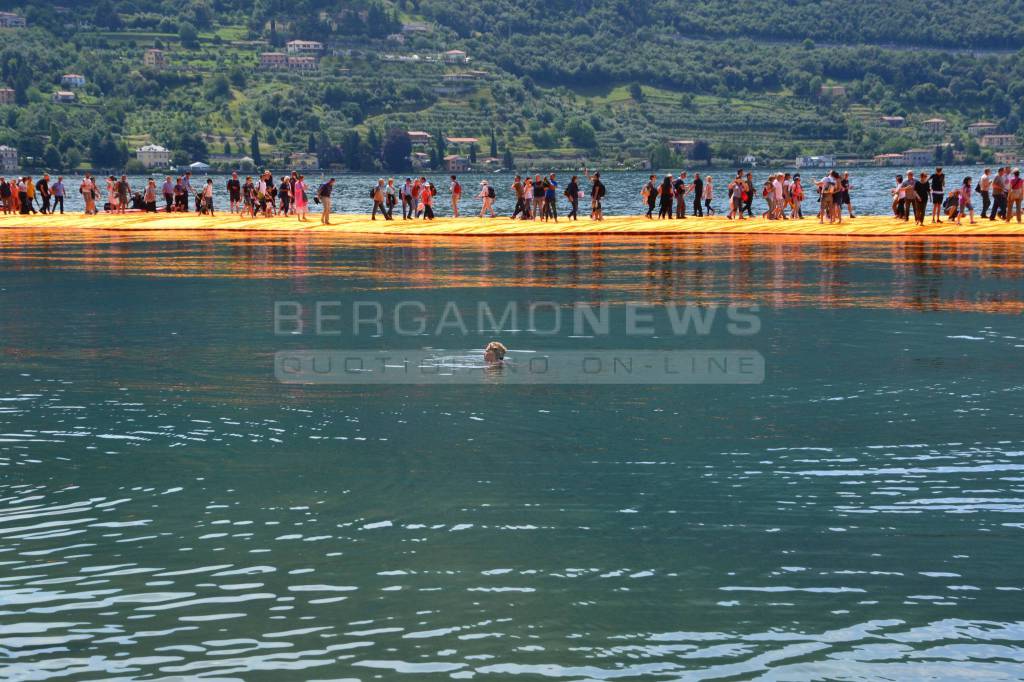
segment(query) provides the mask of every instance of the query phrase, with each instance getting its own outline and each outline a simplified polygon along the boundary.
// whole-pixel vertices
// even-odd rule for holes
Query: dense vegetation
[[[50,168],[123,166],[135,146],[151,141],[173,148],[177,163],[245,153],[260,161],[296,151],[317,152],[321,162],[359,169],[382,164],[382,146],[395,128],[481,138],[479,152],[522,159],[598,159],[611,165],[653,157],[656,163],[674,163],[663,142],[677,138],[707,139],[716,157],[731,158],[748,153],[787,158],[806,152],[863,156],[950,141],[970,158],[986,155],[963,129],[974,119],[989,118],[1007,132],[1019,133],[1024,113],[1024,10],[1018,0],[994,0],[969,11],[949,0],[886,3],[870,0],[841,7],[806,0],[684,3],[679,0],[476,0],[342,0],[98,0],[80,8],[62,9],[47,0],[0,2],[0,8],[23,13],[30,27],[2,31],[0,79],[15,91],[16,105],[0,108],[0,140]],[[323,40],[331,47],[315,73],[267,72],[257,68],[258,52],[277,49],[292,38]],[[88,81],[73,106],[50,101],[64,73],[83,73]],[[143,50],[156,46],[167,50],[169,69],[143,67]],[[469,52],[471,66],[444,65],[435,55],[454,46]],[[935,115],[946,117],[950,129],[944,137],[925,134],[919,123]],[[485,70],[486,76],[448,87],[446,73]],[[878,125],[880,115],[905,115],[910,125],[897,131]],[[844,85],[845,97],[821,97],[821,85]],[[435,164],[445,154],[443,143],[427,148]],[[423,24],[398,39],[403,24]],[[1000,50],[975,56],[966,47]],[[955,48],[947,50],[910,49],[906,46]]]

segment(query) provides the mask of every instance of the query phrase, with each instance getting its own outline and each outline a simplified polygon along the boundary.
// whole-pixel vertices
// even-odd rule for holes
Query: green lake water
[[[299,236],[61,234],[37,228],[0,234],[0,679],[238,679],[879,680],[1024,679],[1024,285],[1024,241],[689,238],[394,239]],[[510,368],[555,350],[749,350],[764,358],[764,382],[741,384],[511,385],[498,370],[469,385],[294,385],[275,379],[275,353],[303,349],[438,350],[472,366],[492,337],[509,346]],[[757,332],[737,336],[720,316],[704,335],[674,333],[656,311],[682,304],[756,306]],[[430,322],[420,335],[346,329],[352,305],[360,300],[388,311],[412,301]],[[482,303],[497,308],[543,303],[535,320],[481,333],[470,313]],[[554,316],[580,303],[608,305],[613,323],[605,334],[579,334]],[[341,335],[317,335],[309,326],[316,301],[339,301]],[[301,304],[306,326],[301,334],[275,334],[275,303]],[[623,320],[633,301],[655,309],[653,334],[632,334]],[[435,328],[449,307],[463,312],[469,329]]]

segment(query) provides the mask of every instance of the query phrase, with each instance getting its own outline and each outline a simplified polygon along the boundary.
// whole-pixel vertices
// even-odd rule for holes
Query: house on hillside
[[[143,64],[148,67],[156,69],[164,69],[167,65],[166,54],[162,49],[152,48],[146,50],[143,57]]]
[[[429,154],[422,152],[415,152],[411,154],[410,158],[413,168],[419,170],[427,168],[429,166],[430,158]]]
[[[940,117],[936,117],[924,121],[922,127],[925,131],[931,134],[941,134],[945,131],[947,123],[946,119]]]
[[[0,12],[0,28],[24,28],[26,25],[26,20],[24,17],[14,13],[8,12]]]
[[[935,161],[935,149],[931,148],[916,148],[906,150],[901,154],[902,158],[903,164],[909,167],[914,167],[931,164]]]
[[[1016,136],[1012,134],[986,134],[981,137],[980,141],[980,145],[987,148],[999,150],[1004,150],[1016,148],[1018,144]]]
[[[429,24],[422,22],[402,23],[402,33],[427,33],[431,32],[431,28]]]
[[[58,90],[52,94],[52,101],[55,103],[74,103],[76,100],[75,92],[63,90]]]
[[[427,145],[432,141],[432,136],[430,133],[423,131],[408,131],[407,135],[413,147]]]
[[[446,137],[446,142],[451,145],[458,146],[469,146],[478,144],[479,142],[478,138],[470,137]]]
[[[822,85],[819,91],[819,96],[825,98],[834,98],[845,97],[847,93],[845,86],[839,85]]]
[[[285,69],[288,65],[288,58],[286,54],[279,52],[264,52],[259,54],[259,64],[262,69]]]
[[[984,135],[997,132],[998,128],[997,124],[987,121],[977,121],[967,126],[968,133],[976,137],[980,137]]]
[[[313,56],[288,56],[287,61],[287,69],[295,71],[314,71],[319,68],[319,64],[317,58]]]
[[[445,63],[452,64],[463,64],[468,63],[469,59],[466,52],[461,50],[453,49],[443,53],[442,58]]]
[[[172,152],[162,146],[154,144],[149,144],[136,149],[136,155],[137,159],[146,169],[157,168],[168,168],[171,164],[171,160]]]
[[[85,86],[86,80],[84,76],[80,74],[63,74],[61,80],[61,85],[67,88],[80,88]]]
[[[803,156],[795,158],[795,164],[796,168],[833,168],[835,164],[835,159],[834,155],[819,155],[817,156]]]
[[[688,156],[695,145],[695,140],[669,140],[667,143],[668,148],[674,153]]]
[[[8,87],[0,88],[0,105],[10,105],[15,103],[16,93],[14,89]]]
[[[7,173],[15,171],[19,168],[19,161],[17,149],[4,145],[0,145],[0,171]]]
[[[319,162],[318,157],[315,153],[303,152],[293,152],[288,157],[288,165],[291,169],[308,171],[319,170]]]
[[[907,122],[904,116],[881,116],[878,121],[883,125],[892,128],[903,128]]]
[[[459,155],[449,155],[444,157],[445,166],[446,172],[455,173],[466,172],[470,170],[470,165],[468,159]]]
[[[289,54],[314,53],[318,53],[323,51],[323,44],[317,41],[303,40],[293,40],[286,43],[286,49]]]
[[[903,154],[897,153],[889,153],[885,154],[880,154],[873,157],[874,164],[877,166],[894,166],[903,165],[904,158]]]

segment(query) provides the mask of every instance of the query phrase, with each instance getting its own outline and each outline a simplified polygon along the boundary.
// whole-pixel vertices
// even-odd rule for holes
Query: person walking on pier
[[[318,189],[317,195],[322,206],[321,224],[329,225],[330,221],[331,203],[332,193],[335,182],[335,178],[331,178]]]
[[[606,193],[606,189],[600,178],[600,172],[595,172],[592,177],[591,194],[591,219],[598,221],[603,221],[603,199]]]
[[[481,183],[481,190],[477,197],[482,200],[482,205],[479,218],[483,218],[485,214],[489,212],[491,218],[496,217],[493,207],[493,202],[496,196],[494,188],[484,179]]]
[[[656,176],[652,174],[647,181],[641,191],[641,195],[647,207],[645,215],[646,219],[653,219],[653,213],[656,203],[658,192],[656,184]]]
[[[701,204],[703,198],[704,182],[699,173],[695,173],[691,188],[693,195],[693,203],[692,212],[695,217],[703,217],[704,213]]]
[[[64,211],[64,204],[65,192],[66,192],[63,181],[63,176],[58,176],[57,181],[51,186],[50,190],[53,203],[51,209],[51,214],[56,212],[59,204],[60,214],[63,215]]]
[[[375,221],[378,212],[387,220],[387,211],[384,205],[385,195],[385,179],[379,178],[376,184],[371,191],[371,196],[373,204],[371,215],[371,220]]]
[[[233,171],[229,180],[227,181],[226,186],[229,196],[229,212],[233,214],[240,210],[241,196],[241,185],[237,171]]]
[[[988,218],[987,214],[991,204],[990,192],[991,182],[990,169],[986,168],[978,182],[977,189],[982,198],[982,207],[981,218]]]
[[[998,217],[1005,219],[1007,202],[1006,193],[1006,176],[1004,172],[1004,168],[999,168],[991,183],[992,203],[989,219],[993,221]]]
[[[573,175],[565,190],[564,194],[570,203],[570,211],[567,216],[567,220],[571,220],[578,221],[578,209],[580,193],[577,176]]]
[[[1007,194],[1008,200],[1005,219],[1008,224],[1011,221],[1011,217],[1015,216],[1019,225],[1022,222],[1021,213],[1022,200],[1024,200],[1024,180],[1020,176],[1020,169],[1014,168],[1007,184]]]
[[[706,176],[704,185],[703,198],[706,215],[710,216],[714,214],[715,210],[712,206],[713,196],[713,176]]]
[[[461,199],[462,191],[462,186],[458,181],[456,175],[450,175],[450,188],[451,198],[450,198],[453,217],[457,218],[460,216],[459,211],[459,203]]]

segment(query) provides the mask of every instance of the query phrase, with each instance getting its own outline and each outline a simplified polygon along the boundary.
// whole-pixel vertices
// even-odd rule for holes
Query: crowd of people
[[[944,217],[959,225],[966,214],[974,225],[974,194],[982,198],[981,218],[1021,221],[1024,182],[1017,168],[986,169],[978,181],[966,176],[960,184],[948,190],[942,167],[932,173],[911,171],[898,175],[891,190],[893,215],[899,219],[924,226],[931,203],[931,223],[942,223]],[[86,173],[79,187],[88,216],[104,211],[120,215],[129,211],[214,214],[216,193],[213,178],[194,186],[191,171],[178,177],[166,176],[161,186],[151,177],[139,188],[133,188],[126,175],[107,177],[102,185],[93,174]],[[321,206],[321,224],[330,224],[334,177],[312,190],[301,173],[294,172],[275,178],[269,170],[243,179],[234,171],[225,184],[229,213],[244,218],[293,216],[300,222],[309,222],[310,201]],[[603,220],[606,188],[598,171],[571,176],[563,188],[556,173],[515,176],[509,188],[515,202],[510,219],[559,222],[559,201],[565,200],[564,220],[578,220],[580,204],[589,198],[590,219]],[[649,177],[640,192],[646,219],[684,219],[714,215],[715,182],[711,175],[681,173]],[[396,220],[395,210],[400,204],[402,220],[434,220],[438,189],[433,182],[422,176],[398,182],[393,178],[380,178],[369,190],[372,219]],[[5,214],[64,213],[65,189],[63,176],[53,181],[47,173],[35,182],[29,175],[9,180],[0,176],[0,204]],[[801,175],[781,172],[769,175],[759,189],[766,206],[760,217],[769,220],[804,220],[805,190]],[[855,218],[851,197],[853,187],[848,174],[832,170],[809,185],[816,198],[818,223],[843,223],[844,206],[848,218]],[[756,192],[753,174],[741,168],[726,186],[728,220],[753,218]],[[495,217],[496,186],[486,178],[479,183],[479,217]],[[449,175],[448,192],[451,217],[459,217],[464,191],[457,175]]]
[[[1024,197],[1024,182],[1018,168],[1000,167],[993,177],[991,169],[986,168],[976,184],[971,176],[964,177],[960,185],[947,192],[943,170],[940,166],[933,173],[907,171],[905,175],[897,175],[891,192],[893,197],[893,214],[907,223],[913,213],[915,224],[924,226],[929,199],[932,207],[931,223],[942,223],[942,214],[960,226],[965,214],[969,216],[969,224],[976,224],[972,197],[976,192],[982,199],[982,209],[980,217],[992,221],[999,219],[1009,223],[1014,216],[1021,224],[1022,201]]]
[[[197,188],[193,187],[191,171],[176,178],[167,175],[159,188],[156,179],[150,177],[141,189],[133,189],[126,175],[107,177],[103,189],[93,174],[86,173],[78,189],[84,200],[86,216],[97,214],[101,207],[108,213],[122,214],[128,211],[156,212],[161,211],[169,213],[194,211],[202,215],[215,215],[215,191],[213,179],[209,178]],[[228,196],[230,213],[249,218],[295,215],[300,222],[308,222],[310,191],[304,176],[296,172],[281,177],[276,181],[269,170],[255,178],[246,175],[244,182],[240,180],[238,172],[233,172],[225,187]],[[319,186],[312,200],[322,206],[321,224],[330,224],[331,202],[335,179],[331,178]],[[59,182],[61,189],[61,212],[63,212],[63,185]],[[106,201],[101,203],[104,188],[106,192]],[[163,206],[159,205],[162,196]]]
[[[9,181],[4,177],[0,177],[0,203],[4,214],[43,214],[64,213],[65,189],[62,176],[52,183],[49,174],[44,174],[40,179],[34,182],[31,176],[13,178]]]

